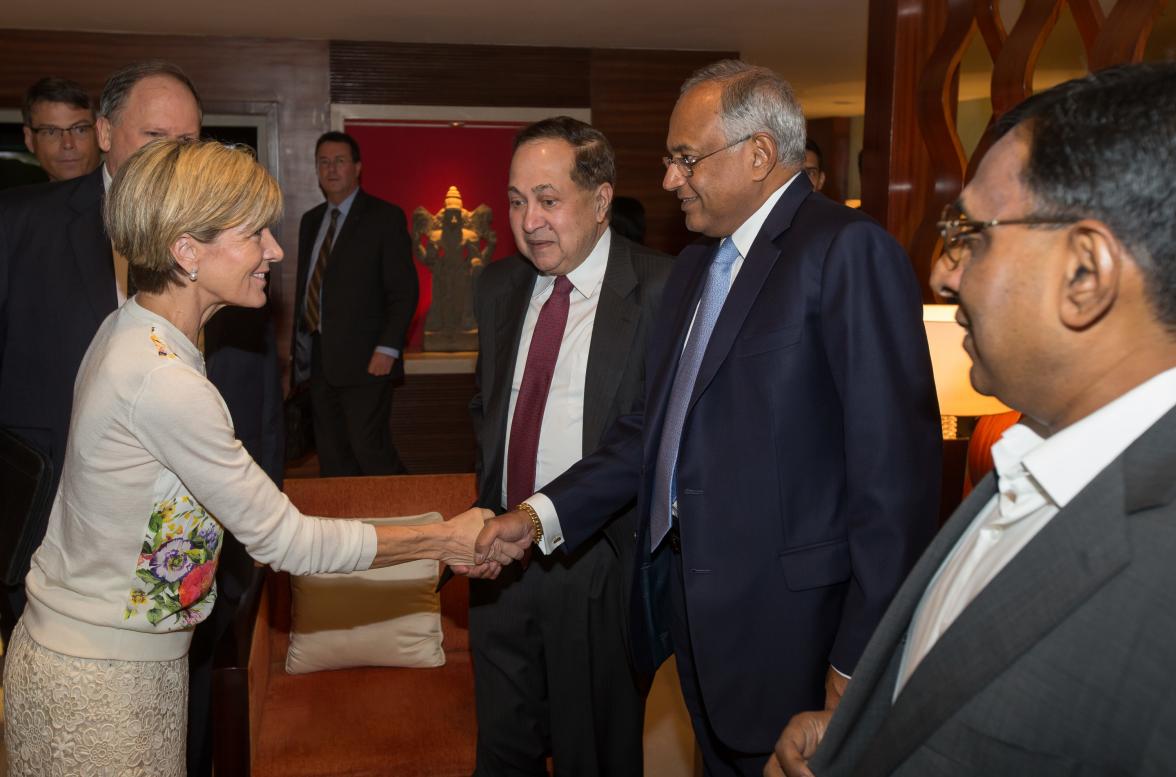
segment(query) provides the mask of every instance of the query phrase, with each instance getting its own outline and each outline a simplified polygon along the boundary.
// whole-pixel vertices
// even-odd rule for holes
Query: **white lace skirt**
[[[188,687],[188,657],[170,661],[130,661],[82,659],[59,654],[36,643],[18,621],[5,657],[3,688],[8,777],[184,777]]]

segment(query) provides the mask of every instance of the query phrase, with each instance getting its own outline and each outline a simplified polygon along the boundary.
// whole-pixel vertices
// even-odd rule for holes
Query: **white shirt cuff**
[[[400,359],[400,351],[394,348],[383,346],[376,346],[374,351],[389,356],[395,359]]]
[[[838,674],[843,677],[847,679],[851,679],[851,675],[845,673],[840,670],[836,667],[830,664],[830,667]]]
[[[537,493],[524,501],[533,508],[538,515],[543,528],[543,536],[537,546],[542,553],[549,555],[564,542],[557,512],[554,505],[548,497],[541,493]]]

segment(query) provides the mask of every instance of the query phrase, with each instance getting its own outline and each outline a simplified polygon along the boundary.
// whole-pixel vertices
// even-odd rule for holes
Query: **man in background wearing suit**
[[[45,77],[33,84],[26,93],[22,110],[24,142],[30,153],[34,155],[50,181],[65,181],[82,176],[95,170],[101,161],[101,154],[95,134],[95,117],[90,97],[78,82],[60,78]]]
[[[51,456],[55,490],[61,474],[77,367],[101,321],[128,298],[126,261],[114,256],[101,219],[104,194],[117,170],[137,150],[156,138],[198,139],[203,108],[193,84],[180,68],[168,62],[153,60],[130,64],[111,75],[102,91],[96,128],[98,144],[105,153],[105,163],[90,174],[68,181],[3,193],[0,205],[0,423]],[[283,456],[280,383],[272,327],[265,310],[221,311],[205,328],[206,372],[226,400],[237,434],[249,452],[276,482],[281,483]],[[229,624],[254,574],[254,564],[237,541],[226,534],[217,574],[218,600],[213,615],[196,630],[190,653],[188,773],[194,777],[211,773],[210,686],[214,645]],[[0,606],[0,620],[6,640],[24,606],[23,585],[5,589]]]
[[[489,265],[479,278],[475,306],[479,329],[478,392],[470,405],[478,440],[479,504],[497,511],[516,505],[595,447],[609,424],[638,405],[644,389],[644,354],[651,325],[671,259],[627,240],[609,228],[615,173],[614,153],[604,134],[584,123],[562,115],[530,125],[516,136],[508,190],[510,221],[519,254]],[[635,519],[632,500],[603,516],[604,530],[569,555],[547,556],[507,568],[497,580],[471,580],[470,630],[479,728],[477,776],[546,775],[546,757],[551,754],[557,775],[641,775],[644,699],[649,682],[632,672],[626,650],[627,577],[633,561]]]
[[[975,775],[1176,774],[1176,564],[1176,222],[1171,217],[1176,188],[1168,172],[1176,168],[1176,63],[1111,68],[1034,95],[1000,120],[997,140],[941,226],[945,247],[932,286],[959,303],[973,385],[1025,414],[992,448],[996,471],[977,486],[921,558],[881,622],[831,723],[829,711],[798,715],[784,731],[764,775]]]
[[[574,552],[602,526],[601,518],[636,497],[640,504],[630,640],[639,671],[650,674],[671,651],[675,653],[683,692],[708,775],[759,774],[783,725],[798,710],[833,704],[895,590],[934,532],[938,506],[940,427],[917,285],[908,259],[890,236],[870,218],[814,193],[804,172],[804,118],[789,86],[770,71],[731,60],[706,67],[686,82],[670,120],[663,186],[679,198],[688,228],[705,236],[675,260],[645,360],[649,376],[642,411],[619,419],[599,449],[526,501],[539,517],[538,543],[545,553],[560,545]],[[480,545],[531,531],[530,517],[516,511],[489,524]]]
[[[309,379],[315,438],[322,476],[401,474],[407,472],[393,444],[389,426],[393,381],[403,377],[403,350],[418,298],[418,285],[404,213],[397,206],[363,192],[358,185],[362,168],[359,146],[351,136],[341,132],[327,132],[317,140],[315,152],[318,180],[327,201],[305,213],[300,224],[294,343],[294,379],[297,384]]]

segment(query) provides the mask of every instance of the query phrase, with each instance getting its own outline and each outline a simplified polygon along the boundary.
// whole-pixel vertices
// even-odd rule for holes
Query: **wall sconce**
[[[969,377],[971,359],[961,345],[966,331],[955,320],[957,305],[923,305],[923,316],[931,357],[944,439],[957,439],[958,417],[972,417],[1006,412],[1010,409],[994,397],[981,395],[973,389]]]

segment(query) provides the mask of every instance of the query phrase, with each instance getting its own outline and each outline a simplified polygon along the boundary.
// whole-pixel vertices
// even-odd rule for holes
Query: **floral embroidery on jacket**
[[[150,332],[150,339],[156,349],[159,356],[175,359],[178,357],[169,350],[169,346],[156,334],[156,327],[152,325]]]
[[[153,627],[174,616],[183,625],[194,625],[205,618],[215,602],[214,580],[223,531],[219,523],[188,495],[155,503],[147,527],[147,533],[136,565],[135,580],[124,613],[124,620],[143,616]]]

